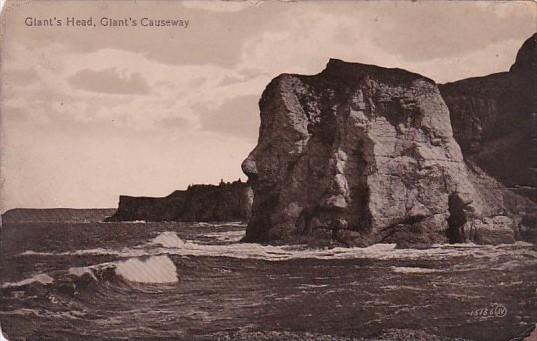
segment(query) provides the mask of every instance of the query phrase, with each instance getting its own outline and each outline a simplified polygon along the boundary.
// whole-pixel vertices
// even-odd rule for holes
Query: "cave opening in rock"
[[[449,216],[447,220],[448,224],[447,236],[450,243],[461,243],[465,241],[464,232],[464,225],[467,221],[465,210],[465,204],[457,193],[453,193],[449,195],[448,202],[448,208]]]

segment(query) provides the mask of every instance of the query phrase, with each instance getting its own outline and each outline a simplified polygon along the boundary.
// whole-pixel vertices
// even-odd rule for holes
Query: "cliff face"
[[[120,196],[119,207],[114,215],[106,219],[106,221],[133,221],[137,220],[154,221],[248,221],[251,208],[252,199],[252,191],[247,184],[238,181],[231,183],[222,183],[218,185],[194,185],[185,190],[178,190],[166,197],[160,198]]]
[[[450,111],[454,135],[461,147],[465,159],[477,165],[509,187],[525,186],[519,190],[537,201],[537,134],[537,34],[533,34],[523,45],[519,51],[515,62],[509,71],[476,78],[467,79],[438,86]]]
[[[512,242],[518,231],[516,223],[503,206],[503,198],[481,190],[494,181],[483,174],[470,174],[458,144],[454,139],[448,110],[436,84],[428,78],[402,70],[330,60],[325,70],[316,76],[280,75],[267,86],[260,101],[261,123],[258,144],[241,166],[248,176],[254,191],[253,211],[244,240],[258,242],[333,241],[347,245],[367,245],[378,242],[396,242],[402,245],[413,245],[472,240],[481,243]],[[478,179],[486,185],[474,185],[472,178]]]

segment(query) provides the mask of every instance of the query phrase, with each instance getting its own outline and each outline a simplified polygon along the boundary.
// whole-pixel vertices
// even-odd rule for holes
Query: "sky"
[[[240,2],[178,1],[6,1],[1,16],[0,156],[1,211],[17,207],[116,207],[119,195],[163,196],[194,183],[215,183],[245,178],[239,165],[256,144],[259,124],[258,98],[271,79],[282,73],[316,74],[324,68],[329,58],[402,68],[424,75],[441,83],[508,70],[524,40],[537,30],[537,4],[530,1],[493,2],[465,1],[347,1],[279,2],[247,1]],[[188,27],[112,27],[99,25],[102,17],[121,19],[182,19],[189,21]],[[25,22],[27,17],[40,19],[93,18],[96,27],[28,26]]]

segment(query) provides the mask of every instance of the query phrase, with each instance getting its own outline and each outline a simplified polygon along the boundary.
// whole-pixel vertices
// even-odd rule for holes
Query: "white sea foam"
[[[248,225],[241,221],[233,221],[229,222],[217,223],[213,225],[216,228],[222,227],[239,226],[246,227],[246,225]]]
[[[88,274],[95,280],[97,281],[97,279],[93,271],[92,267],[72,267],[68,269],[68,274],[73,275],[78,277],[82,277],[83,275]]]
[[[27,316],[29,315],[37,317],[58,318],[78,319],[83,318],[87,315],[83,312],[74,310],[61,312],[62,311],[50,311],[42,309],[21,308],[16,310],[8,311],[1,311],[0,314],[11,315]],[[7,339],[2,339],[0,333],[0,341],[4,341]]]
[[[393,272],[402,273],[429,273],[438,272],[442,270],[428,268],[412,267],[398,267],[392,266],[392,270]]]
[[[300,284],[302,285],[298,286],[298,289],[304,289],[302,290],[309,289],[313,289],[320,288],[329,287],[329,284],[321,284],[317,285],[313,284]]]
[[[204,237],[206,237],[214,239],[218,241],[225,242],[239,242],[244,236],[244,231],[227,231],[225,232],[215,232],[203,234]]]
[[[175,232],[166,231],[161,233],[151,241],[153,244],[160,245],[167,248],[179,248],[183,247],[185,243],[184,242],[183,240],[179,238]]]
[[[59,252],[43,252],[28,250],[20,254],[24,256],[32,255],[39,256],[56,256],[79,255],[120,255],[123,251],[114,250],[110,249],[98,248],[93,249],[84,249],[75,251]]]
[[[524,262],[533,259],[537,259],[537,252],[532,244],[523,243],[492,245],[458,244],[453,245],[447,244],[438,245],[425,249],[396,249],[396,244],[377,244],[363,248],[356,247],[352,248],[339,247],[328,249],[311,249],[304,246],[281,246],[263,245],[252,243],[233,243],[221,245],[205,245],[183,240],[177,236],[175,232],[168,231],[162,233],[148,242],[132,248],[126,248],[119,250],[98,248],[58,253],[53,253],[26,251],[21,255],[54,255],[58,256],[71,255],[115,255],[119,257],[137,257],[166,254],[184,256],[228,257],[242,259],[257,259],[271,261],[281,261],[293,259],[362,259],[366,258],[386,260],[395,259],[435,259],[439,260],[456,256],[464,256],[499,260],[502,255],[508,255],[510,259],[514,258]],[[238,232],[229,232],[222,232],[220,236],[214,234],[210,235],[215,239],[224,240],[238,236]]]
[[[152,256],[146,259],[132,258],[125,261],[121,261],[117,263],[115,272],[118,275],[131,282],[148,283],[172,283],[178,281],[177,272],[175,265],[168,256],[164,255],[159,256]]]
[[[466,247],[462,245],[440,245],[426,249],[396,249],[396,244],[377,244],[363,248],[352,248],[338,247],[330,249],[312,249],[301,246],[281,246],[263,245],[252,243],[236,243],[221,245],[204,245],[186,241],[181,247],[166,249],[146,250],[158,253],[166,253],[187,256],[204,256],[261,259],[271,261],[311,258],[318,259],[345,259],[362,258],[385,259],[442,259],[455,256],[471,256],[476,258],[483,257],[496,259],[502,255],[517,256],[521,258],[537,258],[537,252],[533,249],[533,245],[525,243],[509,244],[495,246],[489,245],[475,245],[471,244]],[[220,237],[212,235],[215,239],[224,240],[233,235],[237,237],[239,233],[222,232]]]
[[[213,227],[214,225],[210,223],[204,222],[197,222],[192,224],[194,225],[192,226],[201,227]]]
[[[34,283],[49,284],[53,282],[54,280],[53,278],[46,274],[38,274],[29,278],[16,282],[7,282],[3,284],[2,283],[2,288],[5,288],[18,287]]]
[[[8,341],[7,338],[6,339],[2,332],[1,325],[0,327],[0,341]]]
[[[82,267],[71,267],[67,269],[67,274],[72,276],[81,277],[87,274],[97,281],[96,271],[108,268],[113,268],[116,274],[131,282],[148,283],[167,283],[178,282],[176,267],[167,255],[162,255],[150,256],[144,255],[141,257],[135,257],[120,261],[108,262]],[[44,284],[52,283],[53,279],[48,274],[41,274],[25,280],[15,283],[7,283],[3,285],[7,287],[23,285],[38,281]]]

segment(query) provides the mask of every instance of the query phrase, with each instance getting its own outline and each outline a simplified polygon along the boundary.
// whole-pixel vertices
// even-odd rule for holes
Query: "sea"
[[[246,227],[242,222],[213,223],[139,222],[114,223],[92,222],[27,222],[3,224],[0,237],[0,326],[6,340],[282,340],[529,340],[537,322],[537,248],[532,244],[522,242],[498,246],[467,244],[436,245],[427,249],[399,249],[393,244],[379,244],[364,248],[340,248],[312,249],[303,245],[283,246],[240,243]]]

